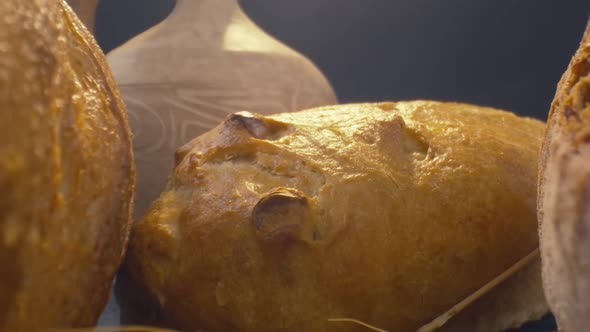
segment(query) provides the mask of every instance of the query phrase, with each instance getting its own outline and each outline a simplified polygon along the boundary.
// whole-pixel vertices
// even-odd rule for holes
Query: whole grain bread
[[[557,87],[557,91],[551,107],[540,162],[539,177],[538,215],[540,223],[540,239],[544,287],[547,299],[562,331],[567,332],[587,331],[590,326],[590,110],[590,27],[589,25],[577,51]]]

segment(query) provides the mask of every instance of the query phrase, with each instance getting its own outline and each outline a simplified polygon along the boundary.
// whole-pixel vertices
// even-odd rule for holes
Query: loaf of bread
[[[0,331],[36,331],[42,328],[89,326],[95,323],[109,296],[111,285],[128,239],[135,175],[126,111],[103,55],[94,40],[67,5],[60,0],[25,1],[21,0],[1,0],[0,5],[0,301]]]
[[[536,195],[537,163],[544,125],[536,120],[521,118],[504,111],[464,104],[417,101],[394,103],[342,105],[265,117],[244,112],[231,115],[222,124],[177,150],[176,167],[165,191],[133,229],[125,269],[131,280],[147,292],[170,326],[187,331],[367,331],[361,325],[328,320],[339,318],[355,319],[389,331],[414,331],[478,289],[537,247]],[[496,301],[496,307],[510,311],[500,320],[475,329],[472,323],[449,331],[500,331],[542,314],[545,309],[539,271],[532,269],[539,281],[531,291],[536,302],[521,303],[518,309]]]
[[[556,94],[549,113],[547,129],[540,162],[538,210],[540,223],[540,240],[542,259],[544,288],[549,304],[557,319],[562,332],[587,331],[590,327],[590,156],[590,26],[589,26],[577,51],[558,85]]]

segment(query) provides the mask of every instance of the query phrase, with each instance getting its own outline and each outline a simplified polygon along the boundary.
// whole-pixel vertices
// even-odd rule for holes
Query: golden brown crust
[[[0,238],[0,265],[3,271],[0,283],[0,331],[31,331],[39,328],[85,326],[94,324],[107,301],[112,281],[125,249],[130,226],[135,174],[130,135],[125,109],[104,57],[91,35],[81,24],[68,6],[60,0],[31,1],[3,0],[0,4],[0,126]]]
[[[419,101],[395,103],[344,105],[265,117],[240,112],[231,116],[217,128],[185,145],[177,154],[177,166],[166,190],[133,230],[126,268],[130,275],[148,290],[168,318],[184,330],[229,331],[357,331],[356,325],[328,322],[329,318],[355,318],[390,331],[413,331],[443,312],[537,247],[535,204],[536,169],[544,124],[497,110],[470,105]],[[525,309],[529,319],[533,310]]]
[[[539,185],[538,212],[540,223],[540,232],[544,287],[548,302],[556,316],[561,329],[566,332],[585,331],[590,323],[590,261],[588,253],[590,252],[590,216],[589,212],[590,204],[590,114],[588,110],[590,101],[590,27],[589,25],[576,53],[558,85],[556,94],[548,117],[548,125],[542,151],[539,170]]]

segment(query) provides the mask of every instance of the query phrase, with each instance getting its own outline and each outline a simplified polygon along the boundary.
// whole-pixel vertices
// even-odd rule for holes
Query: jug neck
[[[235,14],[241,11],[237,0],[177,0],[177,3],[173,11],[170,16],[170,19],[175,21],[176,24],[182,25],[193,26],[198,25],[211,28],[221,28],[227,25]]]

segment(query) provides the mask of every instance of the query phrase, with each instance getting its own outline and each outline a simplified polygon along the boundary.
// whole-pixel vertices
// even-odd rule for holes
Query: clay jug
[[[165,188],[167,177],[174,165],[174,152],[179,147],[218,124],[230,113],[244,110],[264,114],[284,112],[336,103],[336,97],[329,83],[323,75],[309,60],[265,33],[244,14],[236,0],[179,0],[170,16],[162,22],[111,52],[108,58],[128,108],[131,127],[134,135],[134,149],[137,166],[137,200],[135,217],[140,217],[150,204]]]
[[[98,0],[67,0],[68,3],[72,8],[90,32],[94,34],[95,22],[96,11],[98,3]]]

